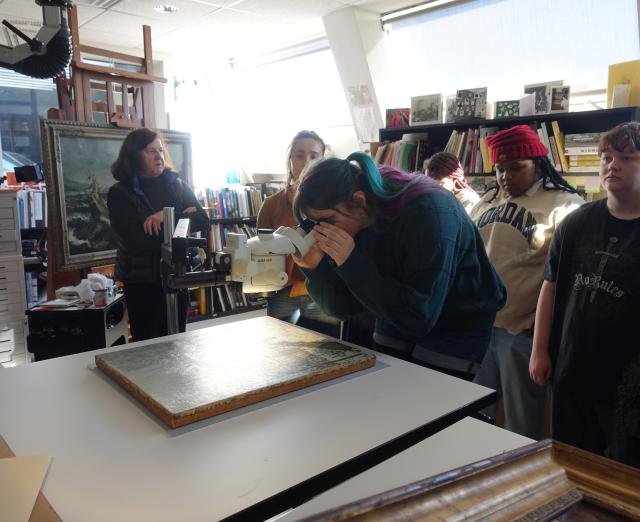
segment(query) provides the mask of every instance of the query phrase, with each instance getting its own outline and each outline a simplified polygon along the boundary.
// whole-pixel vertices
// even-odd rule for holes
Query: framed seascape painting
[[[111,229],[107,206],[108,191],[115,181],[111,174],[110,167],[117,157],[124,139],[131,130],[85,123],[50,120],[41,120],[41,132],[43,148],[43,164],[47,189],[49,215],[48,240],[49,248],[55,250],[55,271],[67,271],[81,269],[114,262],[117,245],[115,235]],[[191,185],[191,143],[189,133],[162,130],[170,160],[182,179]]]

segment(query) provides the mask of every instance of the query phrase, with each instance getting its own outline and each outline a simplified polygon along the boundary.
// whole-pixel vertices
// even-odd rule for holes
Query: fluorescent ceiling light
[[[154,10],[161,13],[175,13],[178,9],[179,8],[174,5],[170,4],[161,4],[156,6],[155,5]]]
[[[385,13],[382,14],[380,19],[383,25],[393,21],[421,14],[427,11],[452,4],[469,0],[432,0],[405,8]]]

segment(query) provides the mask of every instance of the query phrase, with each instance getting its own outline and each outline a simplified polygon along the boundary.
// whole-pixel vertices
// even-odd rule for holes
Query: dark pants
[[[625,429],[621,422],[620,415],[615,413],[615,406],[580,397],[567,390],[562,393],[558,393],[554,389],[552,404],[552,437],[557,440],[594,453],[607,456],[612,459],[631,466],[640,467],[640,438],[634,436]]]
[[[163,336],[167,336],[167,315],[165,294],[161,284],[128,283],[123,286],[127,305],[132,336],[134,342]],[[180,332],[184,332],[186,327],[186,315],[188,304],[188,291],[182,289],[178,294],[178,324]]]
[[[483,328],[469,332],[432,332],[415,344],[406,341],[404,350],[374,342],[373,349],[462,379],[473,380],[474,374],[470,368],[477,365],[483,358],[491,337],[491,328]],[[430,354],[440,354],[456,358],[459,362],[463,362],[464,369],[449,367],[443,364],[431,362]],[[390,329],[382,327],[377,330],[387,333]]]

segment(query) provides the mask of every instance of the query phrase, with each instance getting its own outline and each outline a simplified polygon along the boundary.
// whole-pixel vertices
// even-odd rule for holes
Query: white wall
[[[606,89],[608,64],[640,58],[639,0],[475,0],[395,23],[386,34],[380,30],[377,15],[355,8],[355,23],[350,26],[362,43],[367,62],[352,63],[354,71],[368,67],[382,117],[386,108],[409,106],[411,96],[434,93],[453,94],[458,89],[487,86],[489,100],[513,99],[521,93],[525,84],[562,79],[573,91]],[[227,61],[212,57],[205,61],[184,55],[164,59],[166,109],[170,114],[171,128],[193,134],[195,183],[213,185],[223,180],[227,171],[235,169],[246,174],[253,172],[284,172],[284,155],[291,136],[304,127],[315,130],[326,139],[335,155],[344,156],[358,147],[342,84],[334,65],[323,62],[318,55],[305,61],[293,59],[239,73],[232,71]]]
[[[330,51],[326,50],[246,70],[231,69],[228,61],[212,60],[205,63],[175,57],[165,65],[165,75],[169,78],[165,99],[172,129],[191,132],[194,157],[194,181],[197,186],[216,186],[224,182],[227,172],[235,170],[239,173],[242,181],[247,181],[252,173],[284,173],[286,168],[285,153],[291,139],[300,129],[314,130],[325,140],[332,153],[343,156],[357,149],[353,128],[342,89]]]
[[[382,78],[374,73],[378,95],[382,108],[409,106],[411,96],[434,93],[452,94],[458,89],[489,86],[489,100],[510,99],[519,95],[524,84],[560,80],[573,87],[571,91],[606,88],[608,64],[640,58],[637,0],[477,0],[434,11],[418,17],[394,23],[385,40],[385,49],[372,55],[368,61],[374,70],[376,59],[393,57],[386,65],[391,70]]]

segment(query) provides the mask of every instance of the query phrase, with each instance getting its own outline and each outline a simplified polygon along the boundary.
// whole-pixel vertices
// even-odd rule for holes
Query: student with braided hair
[[[305,274],[307,291],[326,314],[345,319],[365,309],[375,316],[374,349],[411,361],[416,347],[440,351],[480,362],[486,349],[495,315],[505,301],[504,287],[488,258],[478,231],[454,196],[426,176],[409,174],[387,166],[378,167],[368,154],[355,152],[346,159],[330,158],[313,163],[301,177],[292,206],[298,223],[307,218],[317,222],[312,232],[318,240],[303,259],[294,258]]]
[[[504,403],[505,427],[510,430],[538,440],[543,436],[546,388],[529,380],[528,370],[536,305],[543,279],[545,260],[554,231],[564,217],[584,203],[582,199],[555,170],[547,158],[548,149],[540,140],[537,133],[525,125],[519,125],[499,132],[486,138],[492,161],[496,167],[496,184],[484,194],[482,200],[471,210],[470,215],[478,228],[490,258],[507,287],[507,303],[497,315],[488,349],[474,382],[497,390]],[[497,404],[485,411],[495,417]]]
[[[433,155],[429,160],[426,171],[428,176],[440,182],[443,187],[451,191],[462,204],[468,212],[480,199],[478,193],[469,186],[465,179],[462,166],[458,158],[453,154],[446,152],[440,152]]]

